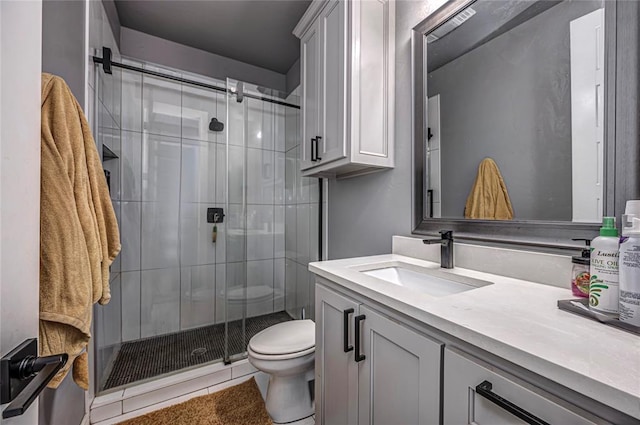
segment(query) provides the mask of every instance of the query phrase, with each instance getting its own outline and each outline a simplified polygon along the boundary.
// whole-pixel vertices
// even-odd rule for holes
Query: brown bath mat
[[[194,398],[185,402],[146,414],[120,423],[120,425],[273,425],[268,414],[263,400],[254,378],[245,382],[209,395]]]

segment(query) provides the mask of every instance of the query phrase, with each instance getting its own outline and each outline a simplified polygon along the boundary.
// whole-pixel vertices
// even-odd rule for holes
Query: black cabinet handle
[[[354,335],[355,343],[355,362],[359,362],[365,360],[366,356],[360,354],[360,323],[366,319],[366,315],[360,315],[355,317]]]
[[[485,380],[480,384],[476,386],[476,392],[480,395],[498,406],[531,425],[551,425],[547,422],[546,422],[500,396],[492,391],[492,384],[488,381]]]
[[[314,152],[314,148],[317,148],[317,139],[313,138],[311,138],[311,160],[312,162],[316,162],[317,161],[316,157],[316,153]]]
[[[322,159],[319,155],[319,142],[322,138],[321,136],[317,136],[315,140],[315,160],[318,161]]]
[[[343,349],[345,353],[349,352],[353,350],[353,346],[349,345],[348,329],[349,321],[349,315],[355,312],[353,308],[350,308],[343,311],[343,333],[344,331],[343,338]]]
[[[433,198],[433,189],[428,189],[427,192],[428,201],[429,209],[429,218],[433,218],[434,207]]]

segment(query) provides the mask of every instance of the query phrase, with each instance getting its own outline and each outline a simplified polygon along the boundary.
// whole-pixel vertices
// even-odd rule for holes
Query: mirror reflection
[[[606,63],[603,1],[479,0],[427,35],[427,120],[428,130],[425,217],[507,220],[527,220],[600,222],[603,211],[605,80]]]

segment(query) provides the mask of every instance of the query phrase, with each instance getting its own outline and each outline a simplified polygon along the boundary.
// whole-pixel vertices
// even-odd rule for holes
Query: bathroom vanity
[[[439,247],[420,247],[421,240],[395,237],[394,254],[312,263],[309,268],[316,276],[316,422],[322,424],[464,424],[528,423],[533,424],[640,424],[640,339],[636,335],[602,325],[557,309],[557,300],[572,298],[568,285],[557,287],[539,282],[555,278],[530,272],[537,269],[553,270],[557,279],[562,279],[564,256],[521,252],[492,248],[457,245],[464,248],[466,261],[457,260],[462,266],[444,271],[437,262],[424,260],[437,257]],[[492,257],[512,277],[468,269],[463,266],[481,262]],[[531,255],[529,269],[517,266],[523,255]]]

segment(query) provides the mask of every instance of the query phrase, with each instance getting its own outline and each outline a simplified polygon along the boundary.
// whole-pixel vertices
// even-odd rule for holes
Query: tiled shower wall
[[[319,233],[318,229],[319,211],[319,184],[317,178],[302,177],[300,170],[300,154],[301,130],[300,111],[292,108],[287,108],[285,119],[287,129],[285,143],[286,154],[285,185],[285,249],[286,311],[295,318],[302,318],[302,309],[304,308],[306,318],[315,318],[314,306],[315,302],[315,282],[313,276],[308,270],[308,262],[318,261],[318,243]],[[298,104],[300,87],[292,92],[287,101]]]
[[[285,306],[285,107],[249,98],[240,103],[233,98],[227,115],[226,94],[169,81],[125,70],[123,77],[121,174],[119,193],[123,250],[121,256],[122,282],[122,340],[127,341],[225,321],[241,318],[244,313],[249,317],[284,310]],[[212,224],[206,222],[206,210],[210,207],[225,208],[227,179],[229,183],[229,202],[224,223],[217,226],[217,241],[212,243]],[[224,132],[212,132],[207,129],[213,116],[225,124]],[[185,76],[225,88],[225,83],[192,75]],[[179,75],[177,72],[128,61],[133,64]],[[230,134],[227,172],[226,131]]]

